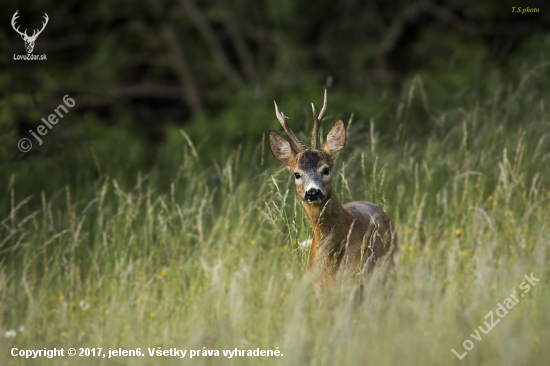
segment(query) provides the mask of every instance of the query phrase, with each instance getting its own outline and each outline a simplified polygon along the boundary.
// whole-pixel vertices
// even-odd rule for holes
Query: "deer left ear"
[[[271,151],[273,155],[278,161],[287,166],[290,167],[296,155],[295,151],[291,147],[289,142],[287,141],[276,132],[271,130],[269,134],[269,143]]]
[[[346,142],[346,132],[344,124],[342,120],[338,120],[332,127],[327,136],[327,138],[322,147],[322,150],[329,154],[333,160],[340,154],[344,147]]]

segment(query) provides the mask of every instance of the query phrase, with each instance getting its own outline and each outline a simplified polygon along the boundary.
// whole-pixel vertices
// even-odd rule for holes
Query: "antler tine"
[[[277,118],[287,134],[298,150],[299,151],[306,149],[306,146],[301,143],[297,138],[293,132],[288,125],[286,119],[287,117],[281,112],[279,110],[276,102],[274,100],[275,111]]]
[[[45,22],[42,22],[43,26],[41,30],[39,31],[38,32],[36,36],[37,36],[44,30],[46,25],[48,24],[49,18],[45,12],[45,15],[43,17],[45,18]]]
[[[314,125],[311,136],[311,148],[313,149],[317,149],[317,145],[319,129],[320,125],[323,115],[326,110],[327,102],[327,91],[325,88],[324,95],[324,101],[323,106],[318,117],[317,117],[314,105],[312,104],[312,112],[314,120]]]
[[[15,29],[15,26],[16,20],[19,16],[18,14],[18,10],[17,10],[12,17],[11,23],[13,28],[17,31],[17,29]]]
[[[323,106],[320,112],[319,117],[318,116],[319,121],[321,121],[324,113],[325,113],[327,105],[327,91],[325,88],[324,93],[324,99]]]
[[[18,25],[16,29],[16,19],[19,17],[18,13],[18,9],[13,16],[12,18],[12,22],[11,23],[13,28],[17,33],[21,35],[25,34],[26,36],[26,29],[24,33],[20,31],[19,32],[19,27]]]

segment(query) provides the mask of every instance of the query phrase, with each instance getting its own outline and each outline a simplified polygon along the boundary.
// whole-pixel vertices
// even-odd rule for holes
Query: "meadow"
[[[361,283],[339,285],[318,297],[314,290],[314,277],[306,268],[311,227],[295,194],[291,175],[272,158],[265,139],[237,149],[225,159],[212,161],[202,157],[209,145],[199,145],[184,131],[177,131],[177,166],[168,174],[159,167],[133,175],[124,182],[105,173],[89,181],[58,186],[51,194],[39,190],[23,198],[16,192],[32,178],[32,170],[13,175],[3,188],[0,224],[0,365],[170,365],[174,364],[208,365],[540,365],[550,358],[550,263],[550,224],[547,216],[550,203],[550,113],[544,94],[536,87],[537,73],[522,75],[514,84],[504,85],[486,99],[442,111],[430,110],[425,123],[431,125],[428,135],[416,136],[407,125],[419,125],[407,111],[422,95],[414,83],[403,97],[401,112],[395,116],[399,128],[391,134],[380,134],[377,126],[386,121],[348,120],[349,140],[343,155],[337,159],[335,184],[341,202],[368,200],[380,205],[393,219],[399,238],[398,264],[377,270]],[[106,358],[94,356],[27,359],[10,355],[12,349],[32,350],[56,348],[96,349],[139,350],[146,356]],[[279,350],[280,357],[224,357],[222,350],[257,350]],[[173,348],[189,351],[185,359],[149,355],[149,349],[166,350]],[[498,315],[499,304],[512,306],[502,318]],[[492,311],[494,328],[485,334],[478,327],[488,328]],[[219,350],[220,356],[203,356],[203,350]],[[530,275],[540,280],[524,291]],[[505,301],[515,290],[518,302]],[[323,122],[324,135],[332,122]],[[274,115],[272,128],[280,130]],[[200,351],[190,360],[190,350]]]

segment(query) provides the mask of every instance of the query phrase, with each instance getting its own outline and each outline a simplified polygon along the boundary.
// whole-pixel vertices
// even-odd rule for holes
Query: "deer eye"
[[[325,175],[329,175],[330,171],[329,168],[325,168],[322,170],[322,174]]]
[[[301,178],[301,175],[298,173],[294,173],[295,179],[297,180]]]

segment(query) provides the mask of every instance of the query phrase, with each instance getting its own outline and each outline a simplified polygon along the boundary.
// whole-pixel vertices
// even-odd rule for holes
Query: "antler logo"
[[[47,24],[49,19],[46,12],[44,16],[45,20],[43,23],[42,29],[38,31],[35,29],[31,37],[27,35],[27,29],[23,32],[19,31],[19,27],[16,28],[16,20],[18,17],[18,10],[13,16],[11,23],[14,30],[19,34],[20,34],[25,43],[25,47],[28,54],[32,53],[37,38],[41,33],[44,29]]]

